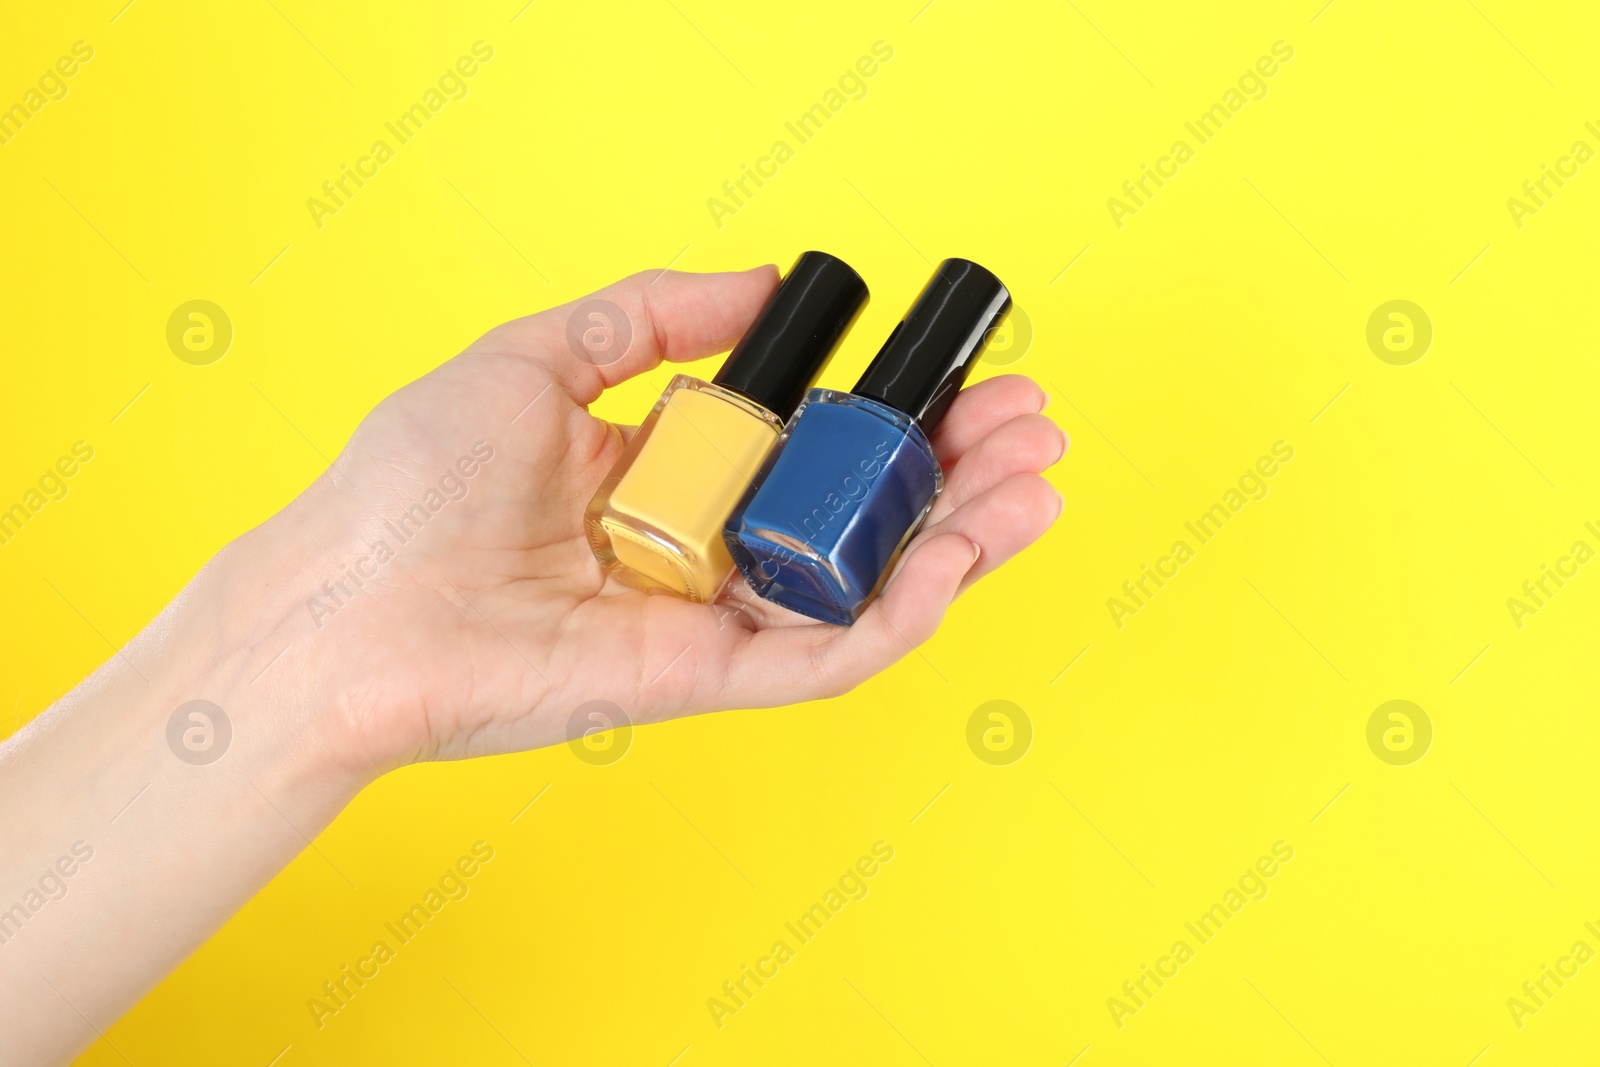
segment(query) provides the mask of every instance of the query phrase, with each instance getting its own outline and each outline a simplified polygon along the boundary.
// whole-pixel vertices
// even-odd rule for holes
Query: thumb
[[[778,284],[778,268],[767,265],[742,272],[691,273],[668,270],[640,272],[587,296],[521,320],[517,348],[548,366],[580,406],[592,403],[605,390],[668,361],[686,361],[728,350],[739,339]]]

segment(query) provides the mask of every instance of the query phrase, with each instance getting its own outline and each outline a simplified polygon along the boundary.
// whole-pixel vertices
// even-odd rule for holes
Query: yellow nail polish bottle
[[[815,381],[866,302],[867,286],[846,263],[823,252],[803,252],[710,383],[682,374],[672,380],[589,503],[584,519],[590,544],[603,569],[626,584],[647,591],[662,591],[701,602],[714,598],[733,567],[721,529],[804,394]]]

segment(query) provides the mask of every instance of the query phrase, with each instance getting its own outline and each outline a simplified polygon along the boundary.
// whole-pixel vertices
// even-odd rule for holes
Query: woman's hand
[[[563,741],[573,711],[589,700],[610,701],[635,724],[711,710],[788,704],[842,693],[887,667],[931,636],[957,593],[1037,539],[1061,512],[1062,499],[1040,476],[1066,449],[1062,431],[1040,414],[1046,395],[1026,377],[994,378],[964,391],[932,438],[947,472],[947,487],[885,592],[852,628],[816,623],[756,598],[740,579],[712,606],[638,592],[604,576],[584,537],[583,508],[620,454],[627,432],[587,413],[605,389],[667,361],[691,360],[729,349],[779,280],[769,267],[741,273],[695,275],[668,271],[635,275],[594,295],[620,309],[632,342],[609,362],[583,357],[568,342],[568,319],[583,300],[503,325],[427,376],[387,398],[365,419],[330,472],[289,508],[246,539],[248,555],[298,559],[289,583],[276,645],[314,688],[306,728],[374,773],[405,762],[527,749]]]
[[[1061,511],[1061,499],[1039,475],[1066,447],[1061,431],[1039,414],[1044,394],[1025,377],[993,378],[962,392],[933,439],[947,470],[946,488],[883,595],[851,629],[813,623],[758,600],[740,583],[717,605],[643,595],[604,577],[584,538],[583,508],[622,450],[623,432],[586,411],[606,388],[668,360],[687,360],[730,348],[778,281],[771,267],[745,273],[636,275],[596,295],[621,309],[633,339],[619,359],[602,366],[566,342],[573,304],[507,324],[376,407],[330,470],[283,511],[221,551],[153,623],[83,683],[0,747],[0,871],[24,872],[42,888],[0,915],[0,1048],[19,1062],[58,1062],[93,1040],[296,856],[369,780],[405,762],[530,748],[559,742],[579,705],[604,699],[638,723],[699,711],[789,703],[840,693],[887,667],[933,633],[957,592],[1038,538]]]

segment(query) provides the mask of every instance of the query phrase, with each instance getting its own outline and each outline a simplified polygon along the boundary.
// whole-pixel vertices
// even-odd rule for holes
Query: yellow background
[[[847,389],[939,257],[975,257],[1010,283],[1036,334],[1017,368],[1046,382],[1074,448],[1052,476],[1068,507],[1046,540],[964,598],[923,653],[836,702],[651,726],[616,765],[589,767],[566,749],[407,770],[380,781],[217,936],[107,1034],[133,1064],[562,1063],[1026,1063],[1541,1064],[1590,1058],[1600,1016],[1600,963],[1591,963],[1519,1030],[1505,1003],[1600,919],[1593,777],[1600,565],[1590,564],[1519,630],[1505,602],[1600,520],[1595,232],[1600,222],[1600,164],[1590,163],[1519,230],[1505,203],[1600,120],[1592,11],[1494,0],[1130,5],[933,1],[775,5],[698,0],[410,5],[103,3],[15,7],[0,38],[0,99],[9,104],[80,38],[96,55],[0,154],[5,387],[0,400],[0,500],[9,507],[77,439],[96,456],[0,554],[6,732],[40,711],[139,630],[211,554],[310,481],[374,403],[502,320],[570,299],[641,268],[730,269],[828,249],[860,268],[875,298],[823,382]],[[305,1004],[479,839],[496,849],[470,889],[320,1031]],[[705,1004],[879,839],[896,857],[748,1006],[717,1029]],[[1120,630],[1105,605],[1279,439],[1296,449],[1269,487]],[[344,209],[317,228],[305,203],[480,39],[495,57]],[[1119,1030],[1106,1005],[1280,839],[1296,852],[1254,901]],[[1116,226],[1105,204],[1281,39],[1295,56],[1139,213]],[[717,226],[705,204],[881,39],[895,56],[747,205]],[[190,367],[166,347],[168,314],[197,297],[224,307],[236,337],[220,363]],[[1391,767],[1367,748],[1367,717],[1391,698],[1425,708],[1436,735],[1419,763]],[[1367,317],[1391,298],[1424,307],[1436,336],[1420,362],[1389,366],[1366,346]],[[1026,709],[1035,738],[1020,762],[991,767],[967,748],[967,717],[996,698]],[[666,367],[604,399],[602,414],[635,421],[672,374]],[[102,1040],[80,1062],[123,1062]]]

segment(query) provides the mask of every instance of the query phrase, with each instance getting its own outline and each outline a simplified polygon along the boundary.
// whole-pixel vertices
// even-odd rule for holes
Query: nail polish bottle
[[[671,381],[587,506],[584,523],[592,549],[605,570],[626,584],[647,591],[662,591],[701,602],[714,598],[733,567],[721,534],[724,522],[808,388],[814,382],[866,302],[869,290],[858,274],[841,260],[816,250],[802,253],[710,383],[680,373]]]
[[[928,437],[947,410],[1012,301],[1006,288],[994,274],[972,261],[948,258],[940,266],[851,392],[811,389],[725,525],[724,536],[734,561],[757,594],[801,614],[840,625],[851,625],[876,595],[943,486],[943,472]]]

